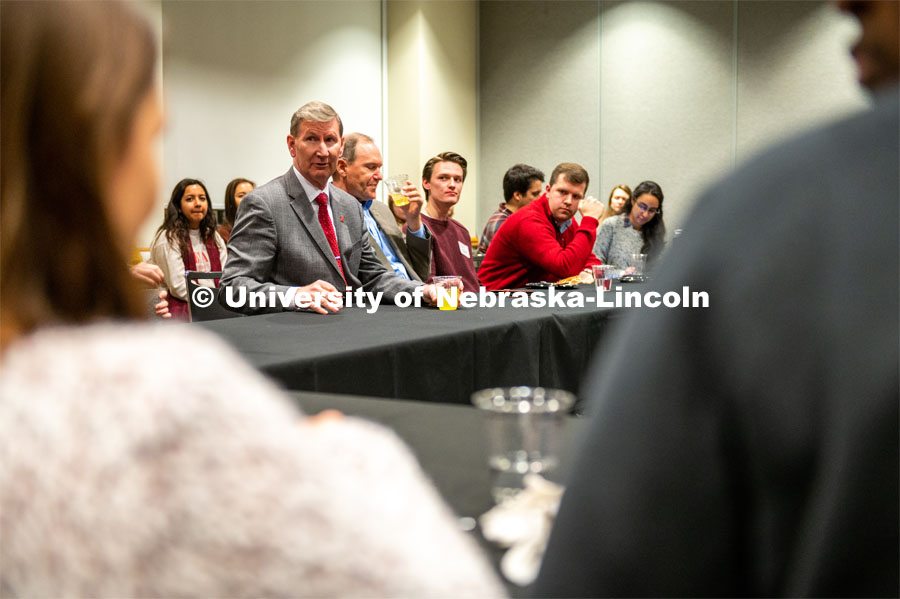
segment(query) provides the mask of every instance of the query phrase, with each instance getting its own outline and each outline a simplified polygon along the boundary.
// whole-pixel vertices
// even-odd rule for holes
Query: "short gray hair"
[[[313,122],[327,122],[333,119],[337,119],[339,130],[339,135],[343,137],[343,127],[342,122],[338,114],[330,105],[317,101],[312,101],[300,107],[292,116],[290,126],[290,133],[293,137],[297,135],[302,121]]]
[[[341,158],[347,161],[348,164],[352,164],[355,160],[356,156],[356,148],[359,143],[370,143],[375,146],[375,140],[362,133],[355,132],[348,134],[345,138]]]

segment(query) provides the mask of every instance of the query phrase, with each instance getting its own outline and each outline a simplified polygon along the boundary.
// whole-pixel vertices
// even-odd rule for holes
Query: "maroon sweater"
[[[422,213],[421,219],[431,232],[434,239],[431,266],[431,276],[438,276],[456,275],[462,277],[465,291],[478,291],[479,283],[472,258],[471,238],[467,229],[457,221],[451,218],[446,221],[437,220]],[[464,254],[463,247],[468,253]]]
[[[554,282],[577,274],[592,265],[602,263],[592,252],[598,225],[596,218],[584,216],[580,225],[573,220],[563,234],[550,213],[546,194],[512,214],[498,230],[491,243],[479,270],[479,276],[483,285],[490,290],[510,288],[520,288],[530,282],[543,281]]]

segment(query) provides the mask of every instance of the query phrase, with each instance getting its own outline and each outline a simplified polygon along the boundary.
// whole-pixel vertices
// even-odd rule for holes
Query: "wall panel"
[[[670,227],[679,222],[700,188],[712,177],[721,176],[731,165],[732,131],[734,108],[732,82],[734,77],[732,36],[733,6],[730,2],[604,2],[601,17],[601,116],[600,120],[601,168],[595,195],[605,200],[613,186],[624,183],[634,188],[639,182],[649,179],[659,183],[665,195],[663,212]]]
[[[561,159],[581,161],[592,176],[590,194],[605,198],[613,185],[655,179],[666,192],[666,219],[670,232],[682,224],[702,190],[760,148],[814,125],[865,107],[866,99],[856,83],[848,50],[858,30],[852,20],[837,13],[831,3],[767,1],[693,1],[505,2],[483,0],[480,11],[480,139],[482,158],[482,193],[479,213],[481,226],[501,199],[500,182],[507,166],[522,160],[549,171]]]
[[[226,183],[238,175],[263,183],[285,172],[291,164],[285,141],[292,112],[309,100],[322,100],[332,105],[341,115],[346,131],[363,131],[378,140],[382,137],[381,66],[381,8],[379,2],[235,2],[224,3],[206,2],[163,2],[163,89],[168,122],[164,142],[164,190],[167,195],[181,177],[203,178],[217,207],[222,204]]]
[[[599,5],[595,2],[481,2],[480,23],[480,123],[481,167],[478,232],[479,237],[486,220],[502,200],[502,176],[515,163],[527,163],[544,171],[547,177],[556,164],[565,161],[580,162],[594,178],[600,165],[599,114],[600,101],[599,42],[597,29]]]

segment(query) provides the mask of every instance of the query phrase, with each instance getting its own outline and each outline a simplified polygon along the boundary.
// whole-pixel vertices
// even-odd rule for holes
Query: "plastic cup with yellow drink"
[[[459,287],[461,283],[461,277],[456,275],[438,276],[433,277],[433,281],[437,295],[437,305],[440,310],[456,310],[458,306],[459,294]]]
[[[399,174],[387,178],[383,181],[388,194],[396,207],[408,205],[410,201],[408,197],[403,193],[402,189],[406,183],[407,179],[407,174]]]

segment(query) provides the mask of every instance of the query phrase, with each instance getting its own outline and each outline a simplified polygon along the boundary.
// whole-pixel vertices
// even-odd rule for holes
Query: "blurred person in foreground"
[[[315,422],[300,415],[285,396],[216,338],[196,330],[125,323],[145,310],[125,262],[137,231],[153,207],[157,185],[156,145],[162,122],[154,81],[156,49],[153,32],[123,4],[106,2],[5,2],[0,3],[0,99],[2,103],[2,180],[0,184],[0,348],[0,595],[13,597],[494,596],[503,593],[491,571],[402,444],[383,428],[350,418]],[[202,371],[227,368],[229,392],[224,394]]]
[[[560,163],[552,173],[545,194],[510,216],[494,237],[479,271],[482,284],[489,290],[524,287],[528,283],[542,281],[553,282],[589,271],[591,266],[600,262],[592,252],[597,232],[597,219],[604,209],[603,203],[593,201],[583,201],[589,182],[588,172],[577,163]],[[572,218],[580,207],[583,217],[580,225]]]
[[[539,170],[526,164],[516,164],[509,168],[504,175],[502,184],[505,201],[499,205],[498,210],[488,218],[476,251],[486,253],[495,234],[506,219],[519,209],[529,204],[541,195],[545,175]]]
[[[840,2],[862,22],[862,38],[854,50],[862,83],[874,91],[873,109],[804,135],[760,155],[706,194],[695,210],[687,232],[661,264],[658,290],[690,288],[708,291],[711,305],[705,309],[646,309],[633,313],[599,354],[585,394],[591,416],[533,593],[537,596],[898,596],[898,468],[898,394],[898,311],[898,205],[900,201],[900,106],[897,87],[900,44],[900,3],[890,2]],[[857,216],[846,218],[847,201],[857,203]],[[621,372],[639,372],[622,386]]]
[[[410,202],[406,205],[396,207],[404,216],[404,221],[408,226],[405,237],[390,208],[376,199],[378,183],[382,181],[382,156],[373,139],[361,133],[350,133],[344,137],[344,146],[333,177],[334,186],[345,191],[358,200],[363,210],[364,221],[369,234],[369,243],[378,258],[386,268],[409,280],[421,281],[429,279],[431,266],[431,234],[421,221],[422,199],[416,187],[408,180],[402,190]]]

